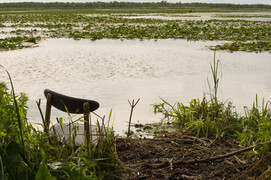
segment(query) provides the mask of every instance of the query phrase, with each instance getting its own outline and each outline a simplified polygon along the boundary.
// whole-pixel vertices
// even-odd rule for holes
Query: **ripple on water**
[[[103,40],[95,41],[83,40],[77,41],[70,39],[50,39],[40,43],[39,47],[13,51],[1,52],[0,63],[8,69],[13,79],[16,91],[26,92],[30,99],[29,104],[29,115],[33,121],[40,121],[39,115],[35,101],[42,97],[43,109],[45,105],[43,94],[43,89],[48,88],[72,96],[97,100],[101,105],[97,112],[102,115],[107,115],[113,107],[115,129],[120,132],[126,128],[130,110],[127,100],[142,98],[135,110],[133,117],[133,122],[146,122],[159,121],[158,117],[153,115],[150,104],[160,102],[159,96],[172,103],[179,101],[187,103],[193,98],[202,97],[203,91],[207,92],[206,77],[210,77],[210,64],[213,60],[213,52],[204,47],[217,42],[188,42],[184,40],[160,40],[156,42],[152,40],[141,41],[137,40]],[[217,52],[217,57],[220,61],[222,72],[220,97],[224,99],[231,98],[236,106],[240,109],[245,105],[251,105],[256,93],[268,100],[271,100],[270,53],[239,53]],[[4,71],[0,69],[0,79],[8,82],[7,76]],[[53,118],[61,114],[57,111],[53,111]]]

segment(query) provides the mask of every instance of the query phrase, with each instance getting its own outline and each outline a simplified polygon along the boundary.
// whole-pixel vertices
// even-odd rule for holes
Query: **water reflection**
[[[8,69],[13,79],[16,92],[26,92],[30,99],[29,104],[29,116],[31,121],[41,123],[35,101],[42,98],[43,110],[46,102],[42,91],[46,88],[71,96],[96,100],[101,105],[97,113],[108,116],[110,109],[113,109],[115,131],[120,133],[127,129],[130,107],[127,100],[142,98],[135,108],[132,122],[159,122],[159,117],[153,115],[151,104],[160,102],[160,97],[172,103],[180,101],[186,104],[193,98],[202,97],[204,92],[208,92],[206,81],[207,77],[211,78],[210,64],[213,60],[214,53],[204,46],[216,44],[218,42],[188,42],[184,40],[147,40],[143,41],[135,40],[101,40],[97,41],[83,40],[77,41],[70,39],[51,39],[41,42],[38,48],[27,49],[5,52],[1,52],[0,63]],[[263,53],[259,54],[239,52],[237,53],[217,52],[217,56],[221,63],[222,77],[221,76],[222,87],[220,91],[220,97],[226,100],[230,98],[241,112],[243,105],[252,105],[256,93],[267,100],[271,100],[271,80],[270,65],[271,53]],[[1,68],[0,73],[0,79],[9,82],[5,73]],[[58,111],[53,111],[53,117],[64,115]]]
[[[146,15],[139,15],[133,16],[129,15],[127,16],[123,16],[124,18],[133,19],[143,18],[146,19],[153,19],[172,20],[194,20],[199,21],[201,20],[204,21],[217,19],[215,20],[236,20],[255,21],[271,21],[271,17],[270,19],[271,13],[269,12],[253,12],[255,13],[249,12],[250,13],[244,12],[238,12],[240,13],[235,12],[219,13],[215,12],[211,12],[209,13],[195,13],[177,14],[171,15],[160,13],[162,14],[157,13]],[[234,16],[238,16],[239,17],[234,17]]]

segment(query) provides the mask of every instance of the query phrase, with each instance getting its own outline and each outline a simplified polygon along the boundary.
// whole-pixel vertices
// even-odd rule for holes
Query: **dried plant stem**
[[[40,101],[36,101],[36,103],[38,107],[40,113],[43,123],[44,127],[45,125],[45,119],[43,115],[43,113],[41,109],[41,99],[38,100]]]
[[[136,104],[134,100],[133,99],[132,103],[128,100],[129,103],[131,107],[131,110],[129,120],[128,131],[127,136],[128,138],[131,134],[131,131],[130,131],[132,116],[134,107],[137,105],[140,99],[140,97],[136,102]]]

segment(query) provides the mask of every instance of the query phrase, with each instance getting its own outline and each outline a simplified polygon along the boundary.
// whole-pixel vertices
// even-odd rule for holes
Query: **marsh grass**
[[[0,84],[0,154],[0,176],[2,180],[11,179],[77,179],[120,179],[123,168],[120,164],[115,153],[114,144],[114,137],[111,133],[112,131],[110,127],[106,126],[103,119],[101,124],[97,120],[97,125],[98,127],[96,143],[91,149],[87,149],[83,144],[75,145],[76,127],[70,129],[70,136],[69,140],[60,142],[55,136],[52,136],[47,133],[39,131],[32,126],[27,120],[26,116],[27,110],[26,104],[27,98],[24,94],[16,95],[10,75],[6,69],[6,71],[9,77],[12,90],[10,93],[7,87],[4,83]],[[91,151],[91,156],[88,155],[87,151]],[[71,122],[73,123],[77,121],[76,120]],[[63,121],[61,118],[59,121]],[[110,121],[111,116],[109,116]]]
[[[184,131],[192,134],[198,137],[204,137],[214,139],[229,139],[236,138],[235,131],[236,129],[240,129],[240,121],[238,117],[237,113],[233,112],[234,108],[231,103],[226,103],[213,100],[208,100],[205,96],[202,100],[196,99],[192,99],[189,104],[190,105],[185,105],[179,102],[174,105],[171,105],[163,99],[161,104],[154,104],[154,110],[155,114],[160,113],[166,118],[168,123],[173,124],[173,126],[181,131]]]
[[[217,96],[219,80],[218,75],[218,68],[219,61],[216,60],[214,55],[214,61],[211,65],[211,69],[213,78],[213,85],[210,91],[210,99],[207,99],[205,95],[202,100],[196,99],[192,99],[188,105],[185,105],[179,102],[173,105],[162,99],[162,103],[154,104],[153,106],[155,114],[163,114],[162,122],[165,123],[172,124],[177,130],[186,132],[194,135],[198,137],[205,137],[217,140],[222,140],[237,141],[244,146],[253,146],[262,143],[267,143],[260,151],[263,152],[270,152],[271,148],[268,144],[271,140],[271,135],[270,131],[271,127],[271,114],[270,101],[265,102],[263,98],[261,107],[258,102],[258,97],[256,94],[256,100],[253,104],[252,108],[250,109],[246,107],[244,117],[236,112],[232,102],[225,102],[218,100]],[[211,88],[211,84],[209,81],[209,85]]]
[[[243,127],[242,131],[238,132],[238,137],[240,141],[241,144],[247,146],[251,146],[256,144],[263,143],[267,142],[271,140],[271,130],[270,132],[271,126],[271,114],[270,101],[265,102],[264,97],[260,106],[258,99],[258,95],[256,95],[256,99],[251,109],[245,107],[245,116],[243,116],[241,120],[242,126]]]
[[[219,74],[218,68],[219,66],[219,62],[216,57],[214,52],[214,59],[213,64],[210,64],[212,75],[212,82],[207,79],[208,84],[210,93],[204,95],[203,100],[195,99],[191,100],[188,106],[178,102],[174,105],[170,105],[169,103],[162,99],[163,102],[159,104],[154,104],[154,114],[162,113],[165,118],[177,128],[183,131],[191,133],[199,137],[204,137],[216,139],[227,139],[236,137],[235,134],[235,129],[240,129],[240,121],[238,115],[234,111],[234,107],[231,102],[223,102],[218,100]],[[210,95],[210,99],[207,98],[206,95]]]

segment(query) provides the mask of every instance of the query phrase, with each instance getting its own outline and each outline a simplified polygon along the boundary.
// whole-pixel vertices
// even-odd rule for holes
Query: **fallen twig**
[[[250,151],[254,149],[262,147],[264,144],[271,143],[269,142],[260,144],[250,147],[242,149],[232,152],[222,155],[220,155],[212,157],[201,159],[196,159],[185,161],[182,160],[178,161],[172,162],[172,165],[167,161],[157,166],[159,168],[164,167],[170,165],[170,166],[174,165],[174,166],[182,164],[190,164],[199,163],[203,163],[216,160],[227,158],[235,155],[238,154],[245,152]]]
[[[180,142],[188,144],[194,144],[196,141],[202,144],[207,147],[210,145],[206,142],[205,141],[205,140],[198,138],[192,138],[192,135],[191,137],[189,136],[185,136],[180,138],[178,137],[175,138],[171,137],[161,137],[163,138],[156,137],[151,140],[156,141],[169,141]]]
[[[202,178],[197,176],[193,176],[181,175],[181,178],[185,180],[195,180],[202,179]]]

